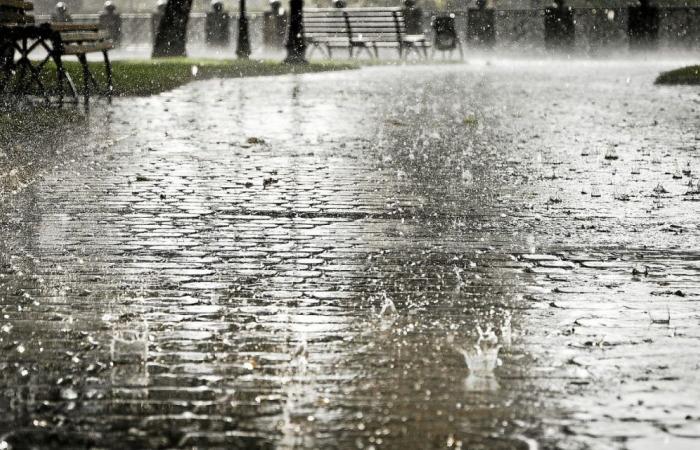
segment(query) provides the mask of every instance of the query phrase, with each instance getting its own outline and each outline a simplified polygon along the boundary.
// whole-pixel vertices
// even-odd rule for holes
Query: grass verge
[[[700,65],[693,65],[661,73],[655,81],[655,84],[670,85],[676,85],[680,84],[689,85],[700,85]]]
[[[148,60],[118,60],[113,62],[114,96],[148,96],[168,91],[192,81],[201,79],[280,75],[295,73],[307,73],[355,69],[360,65],[347,62],[314,62],[299,66],[283,64],[277,61],[255,60],[227,60],[184,58],[164,58]],[[65,61],[64,65],[82,95],[82,67],[76,61]],[[42,81],[48,86],[55,86],[55,66],[48,63],[42,74]],[[105,82],[104,64],[99,62],[89,62],[91,70],[101,85]]]

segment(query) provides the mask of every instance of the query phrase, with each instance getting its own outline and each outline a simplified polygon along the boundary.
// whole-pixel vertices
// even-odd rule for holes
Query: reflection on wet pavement
[[[200,82],[154,98],[120,100],[93,109],[76,145],[60,136],[47,138],[61,159],[28,170],[23,182],[2,191],[0,261],[0,444],[6,448],[155,447],[282,448],[692,448],[700,437],[698,361],[700,268],[698,199],[700,98],[693,88],[650,87],[665,62],[519,62],[430,67],[379,67],[344,73]],[[45,141],[17,142],[29,152],[42,152]]]

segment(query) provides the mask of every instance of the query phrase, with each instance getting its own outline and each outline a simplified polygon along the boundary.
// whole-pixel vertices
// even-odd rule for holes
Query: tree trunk
[[[192,3],[192,0],[168,0],[163,16],[159,24],[153,48],[152,57],[186,56],[186,46],[187,26]]]
[[[287,56],[284,61],[286,64],[307,64],[305,57],[306,44],[304,38],[303,11],[303,0],[290,0],[290,21],[289,25],[287,43],[286,42]]]

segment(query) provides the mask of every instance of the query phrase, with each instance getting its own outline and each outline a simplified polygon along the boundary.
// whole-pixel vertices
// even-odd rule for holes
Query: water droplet
[[[69,387],[68,387],[61,390],[61,398],[65,400],[74,400],[78,398],[78,394],[73,388]]]
[[[383,295],[384,299],[382,305],[379,315],[382,318],[390,317],[398,314],[394,302],[384,294]]]

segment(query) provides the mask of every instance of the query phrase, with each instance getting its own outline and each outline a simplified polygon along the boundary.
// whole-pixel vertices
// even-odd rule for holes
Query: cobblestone
[[[199,82],[151,99],[117,99],[112,107],[95,104],[82,134],[67,130],[14,145],[37,155],[34,165],[22,165],[17,179],[4,179],[0,210],[3,236],[0,249],[0,441],[17,448],[145,447],[278,448],[695,448],[699,445],[700,293],[700,197],[691,189],[700,172],[700,97],[693,87],[652,87],[654,77],[668,62],[512,61],[449,66],[378,67],[343,73]],[[489,346],[488,327],[494,330],[500,349]]]

